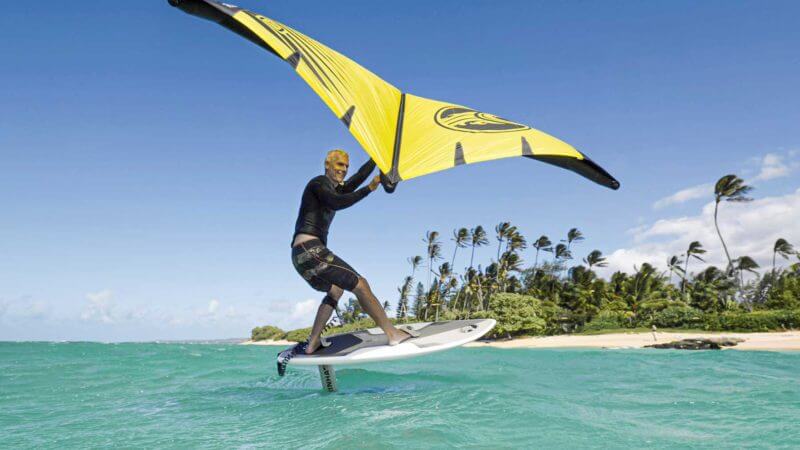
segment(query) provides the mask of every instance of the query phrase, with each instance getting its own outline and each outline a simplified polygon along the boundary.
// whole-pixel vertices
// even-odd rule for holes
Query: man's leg
[[[358,283],[353,290],[362,308],[375,322],[384,332],[389,339],[389,345],[396,345],[405,340],[411,337],[409,334],[394,327],[381,305],[371,290],[369,285],[364,277],[359,277]]]
[[[343,290],[337,286],[333,285],[320,305],[317,312],[308,341],[308,345],[306,349],[306,354],[311,354],[318,349],[321,344],[320,338],[322,331],[330,318],[335,308],[336,304],[343,294]]]

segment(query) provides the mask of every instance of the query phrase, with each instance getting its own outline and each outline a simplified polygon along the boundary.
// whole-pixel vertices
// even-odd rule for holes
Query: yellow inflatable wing
[[[353,61],[303,34],[270,18],[231,5],[210,0],[168,0],[170,4],[186,12],[215,22],[237,33],[288,62],[343,123],[385,175],[387,190],[391,190],[397,182],[461,165],[515,156],[524,156],[568,169],[609,188],[618,189],[620,183],[603,169],[567,143],[530,127],[465,107],[404,93]]]

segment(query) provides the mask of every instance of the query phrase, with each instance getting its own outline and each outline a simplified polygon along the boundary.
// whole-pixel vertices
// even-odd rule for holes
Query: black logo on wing
[[[434,118],[436,123],[444,128],[456,131],[478,133],[499,133],[521,131],[531,129],[528,126],[512,122],[497,116],[491,114],[479,112],[471,109],[458,106],[448,106],[442,108],[437,111]]]

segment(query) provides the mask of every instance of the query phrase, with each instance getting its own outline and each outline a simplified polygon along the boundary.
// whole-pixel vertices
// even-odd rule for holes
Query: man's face
[[[340,185],[344,180],[349,167],[349,156],[345,153],[334,153],[330,159],[326,161],[325,165],[326,171],[326,175]]]

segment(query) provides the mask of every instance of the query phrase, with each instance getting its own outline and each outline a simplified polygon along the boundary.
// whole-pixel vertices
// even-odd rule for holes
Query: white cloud
[[[29,318],[38,319],[42,319],[46,317],[50,312],[48,304],[42,301],[31,301],[26,303],[22,311],[21,316]]]
[[[4,317],[19,319],[25,319],[42,320],[51,318],[52,306],[47,302],[33,299],[32,297],[27,295],[15,299],[7,300],[0,300],[0,320]]]
[[[309,320],[309,318],[313,318],[316,313],[319,304],[319,300],[311,299],[299,302],[294,305],[292,312],[289,317],[290,320],[295,320],[299,319],[304,320]]]
[[[786,195],[762,198],[746,203],[724,202],[720,205],[719,224],[732,258],[747,255],[754,258],[763,268],[771,267],[773,243],[781,236],[794,244],[800,244],[800,190]],[[713,222],[714,203],[710,202],[696,215],[659,220],[647,227],[637,227],[633,232],[634,245],[629,248],[618,249],[608,256],[609,266],[601,271],[606,276],[617,270],[629,272],[646,261],[666,271],[666,261],[669,256],[683,254],[691,241],[699,240],[708,252],[705,256],[707,263],[724,267],[727,262]],[[707,265],[693,260],[690,264],[690,271],[696,271]]]
[[[209,303],[207,310],[209,315],[215,315],[218,309],[220,304],[219,300],[215,299],[212,299]]]
[[[653,205],[653,209],[661,209],[670,205],[683,203],[694,199],[713,196],[714,188],[711,183],[706,183],[681,190],[671,195],[658,200]]]
[[[81,314],[81,319],[85,321],[97,321],[108,324],[116,322],[113,316],[113,311],[114,307],[113,302],[113,292],[109,290],[104,290],[98,292],[86,294],[86,297],[89,303],[88,305]]]
[[[760,170],[758,174],[750,180],[751,182],[764,181],[786,176],[791,172],[794,167],[788,163],[785,162],[783,156],[773,153],[768,153],[760,160]],[[791,151],[788,155],[792,156]]]
[[[235,308],[231,306],[226,309],[225,316],[228,319],[238,319],[246,317],[246,315],[239,313],[236,308]]]
[[[756,167],[745,170],[747,177],[746,181],[749,183],[755,183],[770,180],[787,176],[800,167],[800,163],[794,159],[800,154],[800,150],[791,150],[783,154],[773,153],[769,153],[761,157],[750,159],[749,164]],[[653,208],[657,210],[676,204],[681,204],[695,199],[704,198],[709,198],[713,196],[714,187],[714,183],[705,183],[680,190],[668,196],[662,198],[653,203]]]

